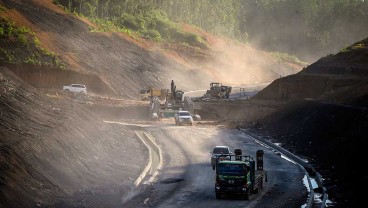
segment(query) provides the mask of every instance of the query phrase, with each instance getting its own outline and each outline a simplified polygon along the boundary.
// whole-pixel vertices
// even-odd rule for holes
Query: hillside
[[[282,102],[286,104],[257,123],[256,130],[269,137],[272,141],[281,143],[285,147],[298,154],[306,156],[323,176],[329,194],[329,198],[338,203],[340,207],[358,207],[362,200],[361,194],[356,190],[356,186],[366,186],[368,182],[366,174],[360,170],[365,158],[364,152],[367,145],[366,135],[368,134],[368,66],[367,62],[368,44],[368,39],[364,39],[334,55],[323,58],[296,74],[276,80],[254,97],[258,102],[262,100]]]
[[[27,32],[26,41],[37,40],[35,44],[15,44],[15,36],[1,35],[0,80],[0,187],[0,203],[17,207],[35,206],[78,207],[118,207],[124,194],[132,187],[133,180],[142,170],[141,163],[148,159],[144,157],[146,150],[133,135],[135,129],[104,123],[99,115],[119,119],[129,117],[136,108],[119,108],[109,109],[72,99],[59,91],[62,85],[79,82],[86,84],[91,94],[106,95],[123,98],[125,102],[132,102],[135,106],[138,90],[150,86],[169,88],[170,81],[175,79],[178,89],[188,90],[207,89],[210,82],[217,81],[233,85],[242,85],[274,81],[252,99],[230,102],[198,103],[205,118],[223,121],[231,127],[250,128],[300,155],[306,155],[326,177],[326,185],[332,199],[342,204],[355,206],[360,196],[355,192],[355,185],[360,182],[363,188],[367,183],[366,174],[360,171],[364,156],[368,125],[367,118],[368,90],[367,39],[343,49],[340,53],[323,58],[307,67],[300,63],[286,59],[282,56],[258,50],[209,33],[193,26],[180,23],[183,30],[199,35],[205,40],[208,47],[199,47],[173,42],[157,42],[138,36],[121,32],[97,32],[98,26],[86,18],[72,14],[53,4],[51,0],[1,0],[1,24],[8,29],[10,24],[5,19],[14,22],[13,26]],[[146,102],[140,106],[140,116],[144,117]],[[9,60],[8,54],[14,54],[15,59]]]
[[[339,53],[322,58],[316,62],[305,68],[297,74],[291,75],[284,78],[278,79],[256,95],[256,99],[265,100],[270,99],[287,101],[309,99],[320,99],[341,103],[354,103],[354,100],[359,100],[366,96],[368,92],[366,87],[368,80],[368,64],[367,60],[368,52],[368,39],[364,39],[344,49]]]
[[[141,165],[146,159],[146,150],[134,136],[134,129],[104,123],[97,114],[127,117],[134,109],[128,107],[124,110],[118,109],[114,112],[84,103],[72,100],[60,91],[62,85],[73,83],[85,83],[92,94],[111,95],[127,98],[137,98],[137,90],[146,87],[167,87],[173,78],[182,90],[206,88],[211,81],[233,82],[238,74],[245,78],[237,80],[241,83],[270,81],[282,74],[293,73],[300,70],[301,66],[287,63],[281,63],[266,53],[217,38],[197,29],[211,44],[211,48],[206,49],[184,46],[179,44],[157,43],[141,38],[136,38],[120,32],[93,32],[89,29],[97,27],[86,19],[75,16],[52,4],[50,0],[33,0],[27,1],[1,0],[1,26],[0,43],[1,47],[0,68],[0,187],[0,207],[118,207],[121,203],[121,199],[131,188],[137,175],[143,170]],[[265,68],[261,75],[256,70]],[[182,26],[189,30],[195,30],[189,26]],[[232,50],[225,51],[224,47]]]
[[[213,81],[219,81],[231,84],[249,84],[257,82],[268,82],[283,75],[288,75],[299,71],[303,66],[278,60],[264,52],[255,50],[246,46],[241,46],[213,36],[198,29],[191,29],[188,25],[184,27],[203,36],[209,45],[210,49],[204,49],[172,43],[156,43],[146,39],[138,37],[133,38],[124,33],[116,32],[91,32],[90,28],[97,27],[86,19],[79,18],[67,13],[47,0],[37,1],[21,1],[3,0],[2,4],[7,8],[1,15],[9,18],[19,26],[25,26],[34,31],[42,47],[56,54],[65,66],[65,69],[88,75],[96,75],[103,81],[102,85],[91,84],[91,89],[96,89],[107,86],[111,89],[100,93],[108,93],[112,91],[117,95],[127,97],[136,98],[136,93],[139,89],[151,86],[158,87],[167,87],[173,78],[177,82],[178,88],[186,90],[192,89],[207,88],[209,83]],[[48,83],[48,88],[60,89],[60,82]],[[39,77],[47,81],[50,76]],[[56,79],[66,80],[60,76]]]
[[[0,207],[19,207],[54,206],[61,202],[64,207],[74,207],[81,203],[81,197],[93,191],[96,198],[90,198],[85,206],[115,206],[120,203],[120,197],[130,189],[134,181],[125,178],[133,178],[141,172],[143,168],[136,164],[148,159],[141,155],[137,155],[135,151],[145,151],[141,143],[135,139],[131,139],[134,135],[132,131],[119,126],[109,125],[99,119],[81,104],[62,97],[58,99],[41,94],[38,90],[21,80],[6,68],[0,67],[0,170],[1,174],[0,181]]]

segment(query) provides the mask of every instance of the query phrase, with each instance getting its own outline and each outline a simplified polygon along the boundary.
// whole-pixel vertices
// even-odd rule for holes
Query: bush
[[[277,59],[278,59],[279,62],[285,61],[294,63],[299,64],[305,65],[307,64],[299,60],[296,56],[287,54],[288,53],[276,52],[271,52],[270,55]]]
[[[202,38],[197,35],[190,33],[183,32],[177,25],[177,24],[168,19],[166,14],[164,12],[157,10],[151,10],[146,12],[139,15],[124,14],[114,22],[118,27],[127,28],[135,31],[142,35],[143,37],[151,39],[155,41],[159,41],[163,40],[170,41],[176,41],[184,43],[191,45],[202,47],[206,47],[206,45]]]
[[[183,32],[179,30],[176,30],[174,34],[173,32],[173,39],[178,41],[181,42],[186,43],[193,46],[203,47],[207,47],[207,45],[201,37],[195,34],[186,32]]]
[[[148,30],[142,34],[143,36],[143,37],[147,38],[152,39],[158,42],[158,41],[162,41],[160,40],[162,39],[160,34],[157,30],[151,29],[149,30]]]
[[[118,25],[123,27],[137,31],[139,31],[145,28],[145,23],[144,19],[140,18],[137,17],[130,14],[123,14],[122,17],[117,20]]]
[[[63,64],[56,58],[55,54],[44,49],[40,46],[40,42],[36,37],[34,32],[32,32],[29,28],[25,27],[19,27],[15,26],[13,22],[7,19],[0,17],[0,44],[2,47],[0,50],[0,61],[7,63],[28,63],[38,65],[42,65],[40,64],[55,66],[62,68]]]

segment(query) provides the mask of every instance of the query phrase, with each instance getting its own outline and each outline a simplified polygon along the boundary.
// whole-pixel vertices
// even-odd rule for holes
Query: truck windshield
[[[179,115],[182,116],[190,116],[189,112],[180,112]]]
[[[214,148],[213,153],[214,154],[229,154],[229,152],[228,148]]]
[[[217,174],[222,175],[244,175],[247,171],[247,167],[243,164],[233,164],[219,163],[217,166]]]

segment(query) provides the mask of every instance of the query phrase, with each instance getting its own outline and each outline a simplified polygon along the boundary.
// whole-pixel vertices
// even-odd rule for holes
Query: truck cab
[[[241,194],[247,197],[249,193],[250,173],[249,168],[249,164],[241,161],[231,161],[223,160],[219,161],[216,167],[216,183],[215,187],[216,193],[216,199],[220,198],[222,193],[236,193]]]
[[[251,193],[258,193],[262,189],[263,185],[263,181],[267,181],[267,172],[263,170],[263,154],[262,155],[262,159],[257,152],[257,163],[262,161],[262,166],[257,165],[257,170],[255,170],[255,162],[251,156],[240,155],[238,154],[230,155],[226,155],[230,160],[218,160],[216,164],[216,178],[215,187],[216,199],[220,199],[222,195],[227,194],[240,195],[244,198],[248,200]],[[217,157],[221,158],[222,156]]]

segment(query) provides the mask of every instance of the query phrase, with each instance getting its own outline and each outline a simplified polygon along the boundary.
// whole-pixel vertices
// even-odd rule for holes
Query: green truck
[[[256,165],[255,161],[251,156],[247,156],[239,154],[223,155],[217,156],[218,160],[216,164],[216,180],[215,187],[216,199],[220,199],[224,194],[234,194],[243,196],[248,201],[250,193],[257,193],[261,191],[263,187],[263,182],[267,182],[267,172],[263,170],[263,150],[258,150],[256,154],[257,164],[257,168],[254,166]],[[240,151],[235,151],[236,154]],[[221,157],[227,159],[220,159]]]

